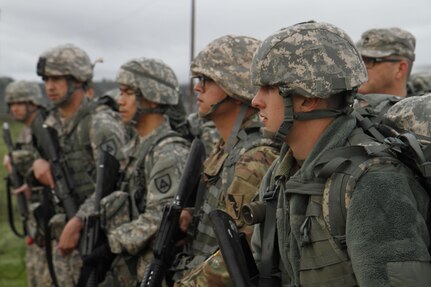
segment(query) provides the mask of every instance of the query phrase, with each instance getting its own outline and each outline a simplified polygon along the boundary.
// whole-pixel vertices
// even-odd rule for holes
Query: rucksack
[[[359,113],[353,112],[356,117],[360,127],[356,135],[354,130],[352,139],[353,145],[340,148],[326,152],[318,164],[318,177],[325,178],[329,181],[328,192],[324,192],[322,205],[329,207],[323,210],[323,215],[331,234],[341,245],[345,245],[346,224],[347,212],[357,181],[372,167],[384,166],[390,164],[397,164],[402,163],[414,172],[416,178],[431,197],[431,138],[425,139],[420,139],[414,134],[410,132],[399,134],[393,129],[383,124],[375,125],[367,117],[362,117]],[[428,230],[431,230],[429,219],[427,219]]]

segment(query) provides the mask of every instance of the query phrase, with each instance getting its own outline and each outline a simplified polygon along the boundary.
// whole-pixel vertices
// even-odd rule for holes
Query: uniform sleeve
[[[379,169],[370,171],[359,180],[353,193],[347,216],[346,236],[348,249],[355,275],[360,286],[431,286],[431,271],[430,258],[428,250],[429,240],[429,235],[424,217],[428,210],[429,197],[413,178],[401,170],[396,173],[385,167],[380,167]]]
[[[113,111],[106,108],[106,109],[93,115],[90,128],[90,137],[93,154],[95,157],[95,162],[97,162],[97,157],[100,151],[106,151],[120,161],[126,160],[121,148],[125,145],[125,137],[124,128],[117,114]],[[94,193],[80,206],[77,216],[83,218],[93,213],[94,213],[94,200],[95,198]]]
[[[250,242],[253,227],[245,224],[240,212],[243,205],[250,203],[256,197],[261,180],[274,160],[278,155],[277,149],[267,146],[261,146],[252,149],[244,153],[236,164],[232,183],[228,188],[225,199],[226,211],[235,221],[242,232],[245,232],[248,240]]]
[[[163,210],[164,206],[171,201],[177,191],[189,149],[181,144],[170,144],[159,150],[154,152],[154,158],[153,165],[149,174],[149,178],[147,185],[147,200],[145,212],[139,215],[138,219],[120,226],[107,236],[112,252],[117,253],[126,252],[133,255],[142,250],[155,235],[161,222]]]

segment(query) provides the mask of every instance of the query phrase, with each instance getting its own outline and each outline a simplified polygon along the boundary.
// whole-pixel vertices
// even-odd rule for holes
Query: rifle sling
[[[25,222],[23,222],[23,232],[21,233],[18,231],[15,225],[14,220],[13,210],[12,203],[11,188],[10,190],[11,185],[11,181],[9,177],[7,177],[6,180],[6,187],[7,201],[8,219],[11,229],[16,236],[20,238],[24,238],[27,235],[25,231]]]
[[[273,279],[272,278],[272,273],[274,262],[274,256],[275,252],[274,248],[276,235],[276,220],[274,220],[276,217],[277,200],[279,191],[278,187],[272,187],[276,189],[269,189],[264,196],[266,206],[262,248],[262,258],[260,266],[260,273],[259,278],[258,287],[267,287],[272,286]]]
[[[59,287],[53,263],[52,249],[51,238],[51,232],[49,224],[50,219],[49,212],[51,208],[51,204],[49,199],[50,197],[50,191],[48,188],[44,188],[43,193],[42,209],[43,211],[43,221],[45,233],[44,235],[45,243],[45,254],[46,256],[48,269],[51,277],[52,282],[52,286]]]

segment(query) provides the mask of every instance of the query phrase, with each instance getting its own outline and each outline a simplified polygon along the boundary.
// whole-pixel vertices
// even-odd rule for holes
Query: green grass
[[[0,287],[27,287],[27,277],[26,275],[24,258],[25,254],[25,244],[24,239],[21,239],[15,236],[10,229],[7,217],[6,194],[5,182],[4,179],[7,174],[2,164],[4,155],[7,151],[3,141],[1,138],[0,149],[0,199]],[[21,127],[20,125],[9,121],[13,138],[15,138]],[[21,227],[19,220],[19,214],[15,213],[16,224],[17,228]],[[3,124],[3,120],[0,120],[1,127]]]

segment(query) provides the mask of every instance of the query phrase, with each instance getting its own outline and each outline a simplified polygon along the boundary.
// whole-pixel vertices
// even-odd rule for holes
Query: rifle
[[[252,252],[249,246],[244,233],[240,232],[237,228],[235,222],[230,215],[223,211],[219,210],[214,210],[209,213],[209,217],[212,223],[223,258],[235,287],[244,287],[257,286],[258,274],[259,272],[253,257]]]
[[[140,287],[157,286],[161,286],[167,268],[171,266],[175,255],[175,250],[176,236],[179,232],[179,220],[182,209],[185,207],[192,194],[196,192],[199,184],[201,174],[203,170],[203,163],[205,156],[205,150],[202,141],[194,138],[190,151],[177,192],[171,204],[165,206],[162,219],[155,241],[153,248],[154,258],[146,270],[143,281],[141,283]]]
[[[60,147],[55,130],[43,123],[43,116],[37,116],[32,123],[32,130],[39,153],[50,161],[52,175],[53,175],[55,183],[55,187],[54,191],[56,196],[61,202],[65,211],[67,219],[72,218],[76,213],[78,209],[72,194],[73,189],[69,175],[70,174],[65,163],[65,161],[60,155]]]
[[[59,286],[54,267],[53,261],[51,241],[51,228],[49,224],[50,219],[55,213],[55,207],[52,205],[55,200],[54,195],[51,190],[47,187],[44,188],[42,205],[43,209],[43,222],[44,236],[45,252],[49,273],[51,277],[52,281],[52,285],[55,287]],[[49,144],[43,139],[44,135],[50,131],[47,130],[45,131],[43,127],[45,119],[47,115],[47,111],[45,109],[39,108],[34,119],[33,120],[31,126],[33,141],[34,145],[42,156],[48,157],[42,144]]]
[[[119,176],[119,169],[120,165],[117,159],[106,151],[101,151],[97,164],[97,171],[95,195],[95,214],[87,217],[81,239],[80,253],[83,259],[83,264],[79,281],[77,286],[86,286],[88,287],[97,286],[99,282],[102,282],[115,256],[107,252],[109,254],[99,254],[97,251],[105,246],[109,248],[106,236],[101,228],[100,209],[100,200],[114,191],[116,187]]]
[[[21,238],[29,235],[28,221],[29,217],[29,212],[28,208],[27,201],[23,192],[18,193],[17,197],[17,201],[18,207],[21,217],[23,228],[23,232],[21,233],[17,230],[14,222],[12,208],[12,201],[10,193],[10,184],[12,185],[13,189],[17,189],[24,184],[24,180],[23,176],[19,174],[13,163],[13,154],[14,148],[9,126],[8,122],[3,122],[3,139],[6,146],[8,150],[8,154],[12,168],[12,173],[8,176],[7,181],[8,210],[9,224],[14,234]],[[30,236],[27,243],[31,244],[31,238]]]

